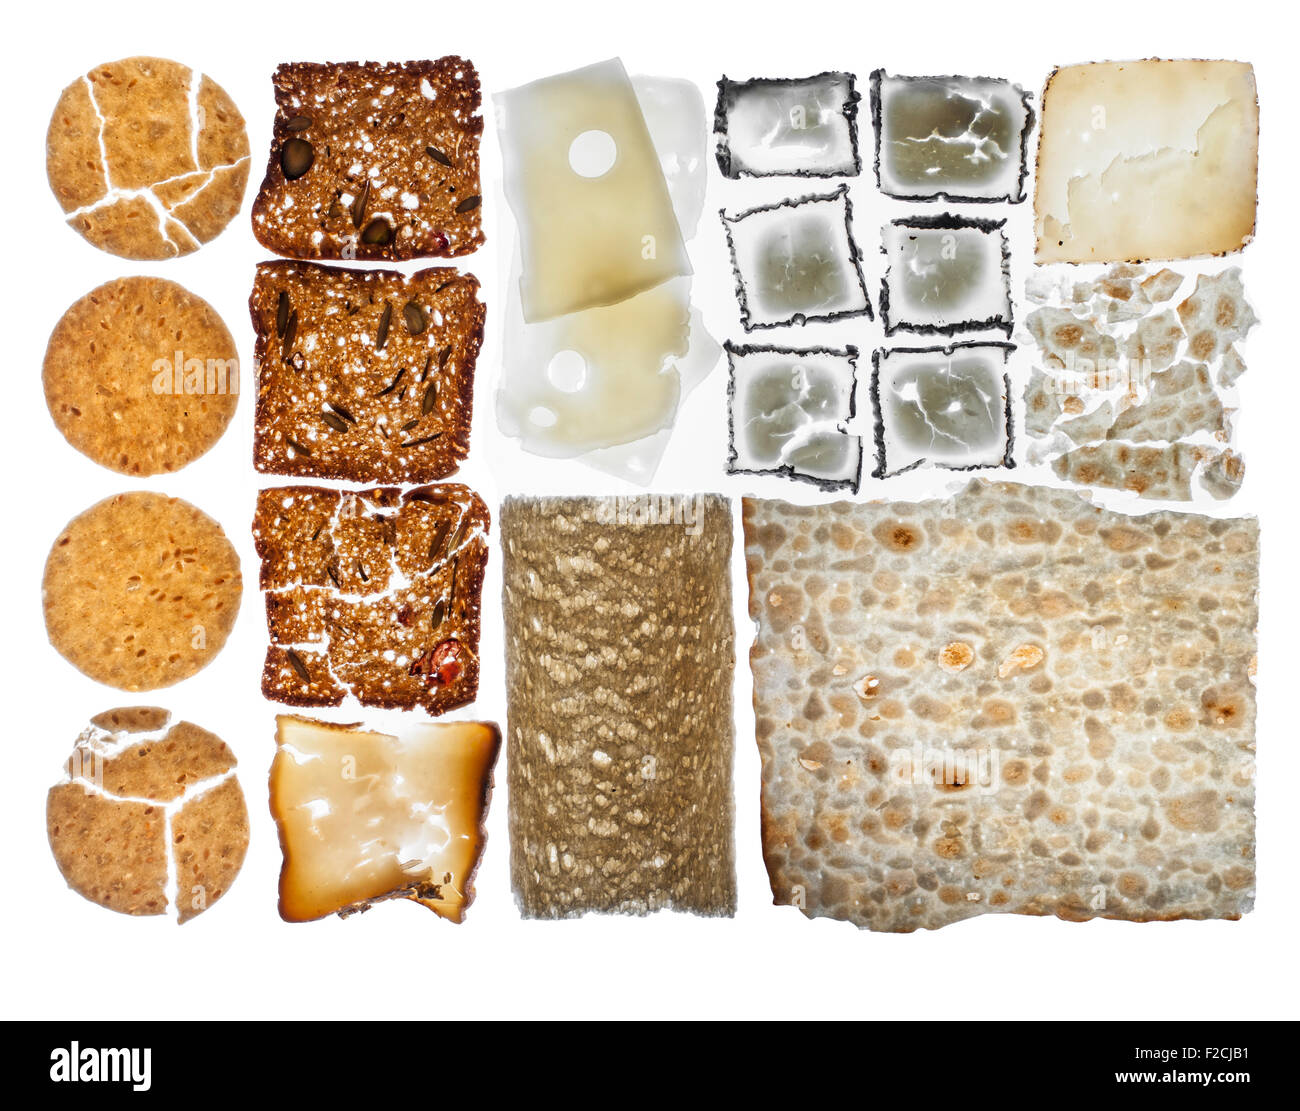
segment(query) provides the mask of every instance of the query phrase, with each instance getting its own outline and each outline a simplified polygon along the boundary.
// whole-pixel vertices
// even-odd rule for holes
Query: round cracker
[[[174,282],[152,277],[128,277],[105,283],[75,302],[58,322],[47,345],[43,374],[46,403],[59,430],[73,447],[99,464],[123,474],[140,476],[177,471],[208,451],[225,432],[238,404],[239,368],[236,345],[224,322],[209,304]]]
[[[219,234],[240,209],[247,184],[250,151],[244,120],[228,94],[210,79],[173,60],[139,56],[100,65],[67,86],[57,103],[47,131],[47,173],[52,190],[68,216],[68,223],[95,246],[121,257],[151,261],[188,254]]]
[[[46,563],[43,586],[44,611],[50,642],[67,660],[89,677],[123,690],[136,691],[167,687],[196,673],[223,647],[235,620],[242,591],[238,556],[219,525],[188,502],[149,492],[131,492],[105,499],[71,521],[57,538]]]
[[[99,714],[79,739],[66,765],[69,777],[52,788],[47,797],[47,832],[56,863],[72,890],[106,908],[132,915],[161,915],[172,905],[181,924],[207,909],[227,891],[242,866],[249,840],[248,812],[242,790],[233,774],[236,758],[220,738],[188,722],[171,723],[171,714],[156,707],[130,707]]]

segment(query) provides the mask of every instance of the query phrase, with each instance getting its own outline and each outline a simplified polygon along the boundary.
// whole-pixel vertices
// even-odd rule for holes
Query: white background
[[[1182,4],[1166,14],[1153,5],[850,4],[554,3],[385,6],[312,0],[311,4],[26,4],[7,13],[4,306],[10,345],[4,425],[6,614],[1,637],[6,704],[2,983],[4,1017],[498,1017],[1237,1018],[1295,1016],[1297,892],[1294,785],[1300,778],[1294,711],[1296,455],[1300,416],[1296,343],[1294,28],[1283,4]],[[66,445],[48,418],[39,381],[46,337],[66,306],[100,283],[125,274],[160,274],[211,301],[236,335],[250,388],[252,337],[246,305],[259,248],[246,215],[266,163],[273,109],[271,73],[279,61],[403,60],[458,52],[476,63],[486,93],[617,54],[632,72],[688,77],[701,86],[711,116],[717,77],[796,76],[842,67],[859,75],[863,156],[871,157],[866,77],[876,66],[900,73],[973,73],[1009,77],[1037,93],[1054,64],[1151,56],[1240,58],[1255,63],[1262,113],[1259,237],[1242,256],[1248,293],[1265,324],[1250,337],[1238,435],[1249,466],[1245,489],[1222,513],[1258,512],[1262,520],[1257,910],[1241,922],[1138,924],[985,916],[932,933],[876,935],[772,906],[758,838],[758,771],[746,660],[750,636],[737,528],[736,829],[740,905],[735,920],[597,917],[555,923],[520,920],[509,888],[504,763],[489,820],[490,837],[466,924],[455,928],[414,903],[385,904],[359,918],[290,926],[275,912],[279,851],[265,796],[277,708],[258,693],[266,630],[249,527],[260,480],[251,467],[252,388],[225,439],[180,474],[135,483],[98,467]],[[153,701],[223,736],[237,753],[253,829],[244,871],[221,903],[188,925],[109,914],[67,890],[45,843],[44,798],[77,734],[97,711]],[[60,89],[95,64],[137,54],[168,56],[207,72],[231,94],[247,120],[253,155],[246,209],[217,240],[185,259],[138,265],[95,250],[64,225],[44,175],[44,132]],[[246,589],[240,619],[224,652],[198,677],[155,695],[128,696],[83,678],[46,643],[38,585],[49,544],[66,520],[106,495],[142,486],[187,498],[221,521],[242,556]],[[510,233],[489,98],[483,150],[486,248],[462,263],[484,282],[489,336],[480,361],[471,459],[460,475],[495,509],[508,491],[632,492],[585,467],[527,457],[497,432],[492,408]],[[725,476],[725,366],[686,405],[655,488],[812,498],[816,492],[781,480]],[[716,210],[803,191],[800,182],[726,183],[711,163],[708,205],[692,248],[698,301],[716,338],[742,338]],[[497,551],[484,594],[483,678],[479,702],[461,715],[505,722]],[[866,174],[851,189],[873,304],[879,291],[879,222],[909,209],[879,197]],[[884,483],[866,480],[860,497],[911,497],[953,485],[941,471]],[[1024,283],[1031,216],[1029,203],[1005,209],[1015,233],[1014,281]],[[882,339],[878,323],[844,331],[807,329],[807,340],[856,342],[865,354]],[[342,720],[393,721],[355,709]]]

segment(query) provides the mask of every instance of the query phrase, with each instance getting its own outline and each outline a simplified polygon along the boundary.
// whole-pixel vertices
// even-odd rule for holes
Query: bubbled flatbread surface
[[[70,307],[53,330],[46,352],[43,377],[46,402],[57,427],[72,446],[103,466],[127,475],[147,475],[176,471],[205,453],[223,434],[237,408],[239,373],[235,343],[223,321],[211,306],[176,283],[157,278],[135,277],[110,281],[87,294]]]
[[[45,568],[43,594],[46,624],[51,643],[70,662],[89,677],[124,690],[148,690],[169,686],[199,671],[223,647],[237,614],[242,585],[237,554],[219,525],[189,503],[154,493],[132,492],[105,499],[71,521],[55,540]]]
[[[129,915],[161,915],[172,909],[182,924],[211,906],[230,888],[242,865],[249,839],[247,807],[235,774],[236,758],[222,739],[188,722],[173,722],[170,712],[155,707],[127,707],[97,715],[77,741],[65,767],[66,779],[52,787],[47,796],[47,832],[54,858],[69,887],[98,905]]]
[[[68,223],[93,245],[123,258],[158,260],[191,253],[219,233],[239,211],[249,175],[249,147],[244,121],[232,100],[218,84],[177,62],[153,57],[134,57],[99,65],[67,86],[56,104],[47,133],[47,172],[50,186],[67,216]]]
[[[752,615],[760,626],[751,655],[762,775],[763,844],[775,902],[873,929],[908,932],[991,912],[1140,921],[1238,917],[1252,908],[1254,889],[1254,746],[1258,523],[1168,512],[1136,517],[1109,512],[1068,491],[975,482],[953,498],[918,503],[838,503],[809,507],[746,498],[744,522]],[[931,773],[946,762],[975,774]]]

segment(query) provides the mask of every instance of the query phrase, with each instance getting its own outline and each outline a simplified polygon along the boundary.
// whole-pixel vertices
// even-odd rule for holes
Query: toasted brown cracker
[[[238,211],[247,184],[249,147],[242,117],[226,93],[215,82],[174,61],[149,57],[134,57],[98,66],[66,87],[55,108],[47,134],[47,169],[50,185],[73,226],[91,243],[118,256],[137,259],[162,259],[190,253],[219,233]]]
[[[237,554],[218,524],[187,502],[153,493],[133,492],[105,499],[71,521],[56,539],[46,565],[43,586],[44,610],[49,640],[65,658],[89,677],[124,690],[149,690],[174,684],[203,668],[223,646],[236,617],[242,586]]]
[[[126,475],[149,475],[178,470],[206,452],[222,436],[238,405],[239,359],[232,336],[211,306],[175,283],[157,278],[122,278],[100,286],[73,304],[55,327],[46,350],[43,375],[46,402],[58,428],[73,446],[96,462]]]
[[[249,840],[249,824],[244,796],[237,780],[231,778],[184,804],[171,821],[172,844],[177,876],[177,903],[179,920],[182,924],[205,910],[228,890],[242,866]]]
[[[470,62],[457,56],[402,63],[296,63],[280,65],[274,76],[277,109],[267,171],[252,211],[257,240],[270,250],[296,258],[384,260],[462,256],[482,245],[479,146],[483,125],[478,75]]]
[[[428,269],[406,276],[394,271],[355,270],[292,261],[260,264],[249,306],[257,336],[255,358],[259,371],[254,456],[258,471],[364,482],[420,483],[450,476],[468,453],[475,367],[484,332],[485,305],[478,298],[478,280],[449,268]]]
[[[408,709],[418,706],[435,715],[472,701],[477,694],[481,592],[487,557],[488,510],[477,494],[462,485],[446,484],[409,490],[383,487],[351,493],[299,485],[261,491],[254,523],[271,642],[264,666],[262,688],[266,697],[295,706],[338,705],[350,692],[364,705]],[[454,668],[439,668],[449,652],[457,660]]]
[[[100,760],[99,771],[102,788],[108,793],[121,796],[144,797],[165,804],[179,798],[194,784],[220,775],[232,769],[236,763],[233,753],[220,738],[188,722],[179,722],[157,741],[142,741],[118,755],[108,756]],[[164,711],[156,711],[163,715],[163,722],[145,729],[115,726],[109,731],[131,733],[157,730],[171,717]]]

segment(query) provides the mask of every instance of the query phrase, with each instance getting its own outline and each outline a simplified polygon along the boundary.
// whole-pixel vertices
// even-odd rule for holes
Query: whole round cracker
[[[248,810],[234,770],[237,760],[222,739],[186,721],[173,724],[169,711],[151,707],[130,707],[99,714],[80,736],[66,765],[67,777],[50,789],[47,798],[47,834],[57,865],[71,889],[106,908],[132,915],[160,915],[173,905],[179,922],[184,923],[212,905],[228,890],[242,866],[249,840]]]
[[[216,236],[240,210],[249,170],[249,146],[244,119],[220,85],[177,62],[153,57],[134,57],[99,65],[66,87],[54,109],[47,134],[47,173],[50,185],[75,230],[97,247],[127,259],[154,260],[186,255]]]
[[[103,284],[74,303],[55,326],[47,346],[43,374],[46,402],[57,427],[72,446],[102,466],[127,475],[149,475],[177,471],[208,451],[224,433],[238,404],[239,368],[236,345],[224,322],[209,304],[174,282],[152,277],[128,277]]]
[[[238,557],[219,524],[185,501],[150,492],[131,492],[105,499],[72,520],[57,538],[46,563],[43,586],[44,613],[50,642],[67,660],[89,677],[123,690],[136,691],[167,687],[194,674],[207,664],[223,646],[237,615],[242,588]]]

